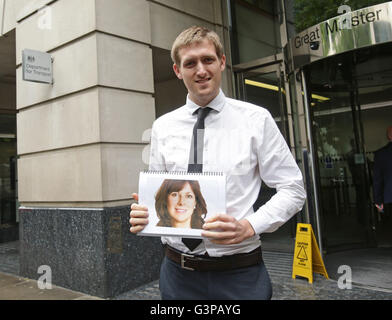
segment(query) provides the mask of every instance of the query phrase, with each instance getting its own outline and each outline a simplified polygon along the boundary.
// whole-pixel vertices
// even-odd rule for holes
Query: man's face
[[[191,100],[201,107],[205,106],[210,102],[218,95],[221,83],[221,74],[225,67],[226,58],[224,55],[219,59],[216,53],[215,47],[211,41],[203,40],[204,41],[192,44],[179,50],[180,65],[174,64],[173,68],[178,78],[183,80],[185,85],[188,90],[189,96]]]

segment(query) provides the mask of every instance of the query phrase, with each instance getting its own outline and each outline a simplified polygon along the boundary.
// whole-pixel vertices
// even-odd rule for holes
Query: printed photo
[[[167,235],[174,236],[201,237],[201,232],[205,219],[209,216],[225,212],[225,177],[222,175],[204,175],[170,174],[154,173],[144,172],[140,174],[139,187],[139,202],[147,205],[149,213],[149,223],[140,235]]]
[[[204,219],[207,213],[207,204],[201,192],[199,182],[195,180],[185,180],[165,179],[155,195],[155,207],[159,220],[157,226],[165,227],[201,229],[204,223]]]

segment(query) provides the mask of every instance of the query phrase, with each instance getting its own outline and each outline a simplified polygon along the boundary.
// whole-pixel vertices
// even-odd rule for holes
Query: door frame
[[[327,245],[321,240],[321,215],[320,211],[323,210],[319,201],[319,197],[321,185],[319,178],[320,176],[320,169],[318,163],[318,157],[314,149],[317,144],[314,139],[312,127],[310,125],[313,120],[313,116],[310,105],[311,99],[311,92],[309,92],[309,75],[311,64],[310,64],[299,69],[302,81],[302,86],[304,93],[304,97],[303,101],[307,120],[307,134],[309,141],[309,145],[310,161],[312,161],[311,168],[312,172],[314,193],[317,195],[314,200],[315,202],[316,219],[319,219],[316,223],[320,236],[318,240],[324,245]],[[362,110],[359,98],[357,84],[351,92],[351,108],[353,127],[355,137],[356,149],[365,157],[365,176],[366,182],[369,182],[368,169],[368,163],[366,157],[363,128],[362,123]],[[367,247],[372,247],[375,240],[373,220],[366,228],[366,242],[362,243]],[[340,251],[339,246],[335,249],[325,246],[326,252]],[[341,244],[340,247],[344,248],[344,244]],[[353,73],[356,70],[354,65]],[[371,197],[365,200],[370,201]],[[368,214],[373,215],[370,211]],[[352,53],[344,53],[348,55]],[[367,196],[371,196],[368,193]]]
[[[264,74],[276,72],[277,79],[279,79],[279,86],[281,90],[279,96],[279,103],[283,124],[283,134],[290,148],[294,157],[299,161],[303,162],[302,155],[296,154],[296,149],[294,133],[294,123],[292,113],[290,86],[286,72],[284,55],[280,53],[237,65],[233,65],[232,69],[234,74],[235,84],[234,90],[236,99],[243,100],[247,99],[246,95],[244,74],[247,72],[258,72],[256,73]],[[298,213],[297,218],[297,222],[305,222],[309,223],[309,214],[308,205],[306,205],[303,212]],[[292,237],[294,237],[296,232],[296,224],[292,223],[291,230]],[[284,89],[285,94],[281,93]]]
[[[285,106],[286,104],[286,110],[284,109],[283,96],[281,93],[279,96],[279,100],[280,110],[285,124],[283,134],[291,149],[295,148],[294,141],[294,133],[292,129],[292,122],[288,114],[292,114],[287,110],[291,110],[291,103],[287,81],[282,81],[282,78],[286,79],[285,72],[283,54],[276,54],[267,57],[236,65],[233,66],[233,70],[236,84],[234,90],[236,99],[246,101],[247,97],[246,97],[244,73],[251,71],[263,74],[276,72],[277,77],[279,80],[279,87],[284,89],[286,93],[285,98],[286,96]]]

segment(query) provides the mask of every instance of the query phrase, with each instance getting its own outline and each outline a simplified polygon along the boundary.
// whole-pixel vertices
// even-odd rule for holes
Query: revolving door
[[[374,205],[372,184],[374,152],[385,144],[385,130],[392,120],[392,62],[390,58],[392,47],[389,43],[342,54],[318,61],[304,67],[308,97],[309,112],[312,131],[316,174],[315,177],[318,193],[321,230],[323,246],[327,252],[356,248],[369,247],[392,244],[392,239]]]

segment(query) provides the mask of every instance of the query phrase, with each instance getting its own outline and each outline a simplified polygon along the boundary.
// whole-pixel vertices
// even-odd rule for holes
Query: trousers
[[[162,300],[270,300],[272,296],[272,287],[269,275],[263,261],[261,264],[249,267],[217,272],[203,272],[186,270],[166,257],[164,257],[161,267],[159,285]]]

